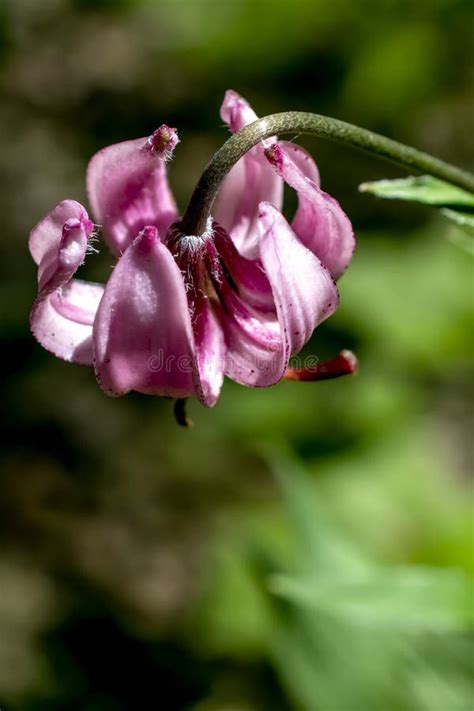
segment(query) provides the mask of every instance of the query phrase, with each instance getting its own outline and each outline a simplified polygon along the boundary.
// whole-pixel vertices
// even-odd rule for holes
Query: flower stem
[[[260,141],[278,134],[299,133],[309,134],[352,146],[372,154],[377,157],[420,172],[428,174],[474,193],[474,175],[423,152],[362,128],[333,118],[311,113],[290,111],[270,115],[260,119],[245,127],[230,137],[215,154],[205,169],[194,190],[182,220],[181,228],[184,233],[190,235],[199,235],[204,232],[216,196],[224,178],[236,162],[250,149]]]

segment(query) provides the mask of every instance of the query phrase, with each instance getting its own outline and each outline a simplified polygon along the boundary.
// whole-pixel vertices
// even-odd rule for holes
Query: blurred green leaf
[[[446,372],[445,359],[452,359],[458,363],[458,373],[468,365],[466,335],[471,332],[473,315],[471,294],[472,264],[460,250],[456,250],[446,239],[440,239],[444,230],[431,226],[423,231],[399,235],[399,241],[389,241],[382,233],[374,233],[369,242],[360,240],[350,275],[341,285],[343,305],[336,317],[365,335],[373,350],[374,362],[367,365],[367,359],[362,356],[359,378],[364,377],[364,371],[375,366],[387,375],[388,369],[396,369],[410,382],[423,367],[425,376],[428,371],[440,379]]]
[[[373,626],[394,626],[403,629],[427,629],[439,630],[463,627],[472,620],[470,607],[469,584],[466,577],[458,571],[412,566],[386,568],[372,560],[351,541],[343,537],[335,525],[327,521],[315,494],[315,488],[310,478],[293,464],[280,459],[274,461],[274,468],[282,486],[298,540],[296,566],[301,572],[295,576],[279,575],[273,576],[270,582],[271,591],[299,604],[303,604],[357,623]]]
[[[411,201],[438,206],[455,206],[474,207],[474,194],[428,175],[412,177],[392,180],[384,180],[362,183],[359,187],[360,192],[367,192],[383,198]]]
[[[470,621],[469,588],[466,579],[456,571],[444,571],[413,566],[404,568],[376,569],[367,576],[356,579],[345,578],[344,574],[338,579],[319,577],[313,581],[276,575],[271,581],[271,591],[293,602],[345,618],[349,621],[371,627],[390,627],[408,631],[419,631],[426,629],[437,631],[460,628]]]
[[[470,695],[469,683],[463,670],[451,676],[447,668],[450,653],[460,653],[464,660],[467,651],[461,652],[454,637],[450,638],[448,633],[467,629],[471,620],[469,580],[457,571],[414,566],[386,567],[370,559],[365,551],[348,538],[344,540],[340,527],[329,519],[322,500],[317,496],[315,482],[292,461],[280,456],[272,461],[283,490],[297,542],[295,557],[290,567],[301,572],[272,575],[267,581],[270,591],[290,606],[285,615],[280,615],[280,633],[275,636],[273,654],[291,696],[304,711],[343,709],[354,711],[385,708],[405,710],[428,709],[425,699],[438,696],[446,708],[461,709]],[[445,656],[441,667],[420,646],[427,632],[442,635]],[[345,549],[348,562],[353,555],[356,565],[341,565],[345,556],[330,557],[312,556],[311,552],[330,551],[336,541],[339,550]],[[343,669],[344,683],[338,683]]]
[[[474,215],[469,213],[446,208],[441,211],[443,215],[453,222],[464,232],[470,235],[474,235]],[[471,254],[473,249],[471,241],[470,243],[471,248],[470,250]]]

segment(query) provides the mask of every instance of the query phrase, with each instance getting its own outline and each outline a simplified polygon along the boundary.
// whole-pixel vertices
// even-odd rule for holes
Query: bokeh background
[[[454,228],[427,207],[379,201],[356,191],[360,181],[402,175],[402,171],[342,147],[306,137],[301,141],[317,158],[326,190],[337,196],[355,225],[359,245],[352,265],[340,283],[342,303],[337,314],[317,330],[307,350],[325,358],[348,346],[358,352],[360,375],[327,383],[283,383],[267,390],[249,390],[229,382],[213,411],[191,403],[194,430],[177,428],[168,401],[136,395],[110,400],[101,393],[89,369],[60,362],[41,349],[28,332],[28,312],[36,290],[36,271],[27,251],[28,230],[58,201],[67,197],[85,201],[84,175],[88,159],[98,148],[113,142],[150,134],[162,121],[179,128],[181,141],[171,166],[171,183],[182,209],[205,163],[228,135],[217,113],[225,90],[232,87],[248,98],[260,115],[288,109],[312,110],[355,122],[469,168],[473,164],[474,146],[469,111],[473,97],[472,45],[473,5],[467,0],[0,0],[0,150],[2,427],[0,495],[0,708],[4,711],[119,711],[145,709],[178,711],[467,711],[472,700],[472,515],[469,470],[472,460],[472,412],[469,403],[473,268]],[[84,267],[86,277],[103,280],[113,263],[105,248]]]

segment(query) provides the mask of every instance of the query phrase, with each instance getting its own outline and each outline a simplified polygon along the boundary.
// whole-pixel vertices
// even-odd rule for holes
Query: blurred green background
[[[473,164],[474,145],[469,112],[473,97],[472,45],[473,7],[465,0],[0,0],[0,202],[2,217],[0,300],[0,331],[3,368],[0,501],[0,708],[5,711],[120,711],[152,708],[167,711],[466,711],[471,708],[473,529],[469,468],[472,463],[472,412],[469,401],[472,318],[472,263],[457,243],[456,229],[427,207],[381,201],[356,192],[360,181],[404,175],[397,169],[338,146],[306,137],[301,141],[318,160],[326,190],[337,196],[355,225],[359,248],[342,282],[340,311],[317,330],[307,350],[325,358],[348,346],[358,352],[360,375],[327,383],[283,383],[267,390],[250,390],[227,381],[218,405],[209,411],[192,402],[193,431],[177,428],[168,401],[135,395],[113,400],[100,393],[91,370],[54,360],[28,334],[28,312],[36,290],[36,271],[27,251],[28,230],[58,201],[67,197],[85,201],[85,169],[92,152],[109,143],[150,134],[162,121],[179,128],[181,140],[171,167],[171,183],[182,209],[206,161],[228,135],[217,113],[225,90],[232,87],[250,100],[259,115],[290,109],[312,110],[355,122],[469,168]],[[105,250],[85,268],[89,278],[103,279],[113,263]]]

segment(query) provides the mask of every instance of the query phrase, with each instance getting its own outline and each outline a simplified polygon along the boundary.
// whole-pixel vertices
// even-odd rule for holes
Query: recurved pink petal
[[[314,180],[308,176],[308,171],[301,170],[301,154],[293,161],[294,153],[276,143],[265,150],[268,159],[282,178],[297,191],[299,205],[291,226],[293,230],[306,247],[312,251],[329,270],[335,279],[339,278],[347,267],[351,260],[355,244],[351,223],[335,199],[320,189]]]
[[[273,384],[281,378],[283,371],[281,364],[282,360],[282,343],[280,327],[275,314],[262,312],[248,304],[233,290],[232,286],[224,282],[219,289],[220,302],[217,308],[224,333],[226,348],[225,374],[235,381],[244,385],[256,387],[265,387]]]
[[[171,223],[177,219],[177,209],[167,181],[166,162],[178,141],[176,130],[162,124],[151,136],[112,145],[101,150],[93,156],[88,166],[87,177],[88,196],[95,218],[102,227],[105,238],[114,255],[121,255],[143,228],[152,225],[157,228],[161,238],[165,235]]]
[[[195,359],[194,340],[184,283],[181,273],[170,252],[159,239],[156,227],[147,225],[119,260],[109,279],[95,319],[93,333],[96,377],[102,389],[109,395],[120,395],[132,390],[144,393],[180,398],[195,394]]]
[[[258,206],[261,201],[267,201],[281,209],[283,194],[283,183],[279,176],[270,168],[264,154],[264,146],[271,146],[275,139],[269,139],[246,153],[231,170],[224,180],[214,206],[213,213],[217,221],[227,230],[239,251],[248,258],[254,258],[258,253]],[[221,117],[229,126],[233,133],[258,118],[247,102],[235,92],[227,90],[221,109]]]
[[[194,303],[195,311],[192,319],[196,354],[196,366],[197,370],[195,379],[196,393],[203,404],[209,407],[213,406],[218,399],[223,382],[225,359],[225,343],[222,328],[206,296],[200,295]]]
[[[30,318],[30,322],[32,333],[44,348],[63,360],[89,365],[93,364],[92,341],[92,327],[96,311],[104,290],[102,285],[73,279],[64,286],[54,291],[43,298],[38,298],[33,306]]]
[[[35,262],[40,267],[43,262],[43,272],[48,262],[57,257],[58,251],[62,239],[63,227],[68,220],[75,219],[86,223],[88,220],[88,215],[84,207],[79,203],[74,200],[64,200],[55,206],[48,215],[44,218],[34,227],[29,236],[29,246],[30,252]]]
[[[38,268],[38,277],[39,295],[43,296],[57,289],[69,281],[83,262],[88,248],[89,239],[92,235],[93,225],[86,215],[79,218],[70,218],[63,225],[59,242],[55,249],[49,250],[42,258]]]
[[[279,377],[282,377],[292,354],[297,353],[308,340],[316,326],[333,313],[337,307],[339,300],[337,288],[328,270],[323,266],[318,258],[299,241],[281,213],[268,203],[261,203],[260,212],[262,234],[260,242],[261,259],[272,288],[282,336],[283,347],[279,364]]]
[[[251,260],[242,256],[227,233],[215,220],[213,226],[213,241],[218,254],[218,264],[225,264],[229,279],[238,287],[238,292],[245,302],[258,309],[275,314],[275,309],[272,290],[260,259]]]
[[[261,265],[241,257],[224,229],[214,221],[211,230],[212,236],[205,243],[205,265],[212,284],[211,295],[207,302],[217,314],[220,326],[224,333],[226,353],[225,358],[225,373],[233,379],[246,385],[263,386],[274,382],[272,368],[276,353],[281,345],[280,333],[270,285]]]
[[[320,188],[320,175],[319,170],[312,156],[302,147],[292,142],[288,141],[279,140],[278,145],[286,154],[303,174],[307,178],[311,179]]]
[[[64,360],[88,364],[92,363],[91,335],[94,316],[103,291],[102,286],[72,279],[73,275],[84,260],[93,226],[85,210],[79,203],[69,200],[57,205],[46,218],[35,227],[30,236],[30,250],[38,266],[39,293],[30,313],[30,323],[32,332],[42,346]]]
[[[257,115],[246,100],[236,92],[232,90],[227,90],[220,110],[220,115],[222,119],[229,127],[232,133],[237,133],[240,129],[258,119]]]

